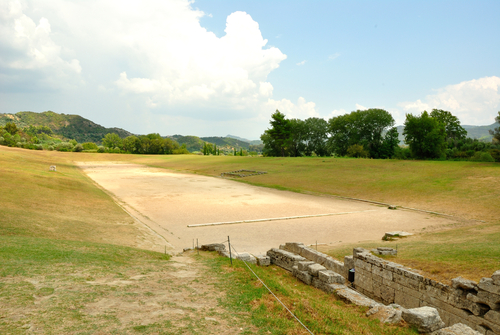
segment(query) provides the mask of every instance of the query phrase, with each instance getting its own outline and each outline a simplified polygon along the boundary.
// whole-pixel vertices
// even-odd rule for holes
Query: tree
[[[448,139],[459,140],[466,138],[467,132],[460,124],[460,122],[458,118],[447,111],[435,109],[433,109],[429,115],[445,125],[446,136],[445,140],[448,141]]]
[[[286,119],[286,116],[277,110],[274,114],[272,114],[270,123],[272,127],[264,132],[260,139],[264,142],[264,151],[265,155],[272,156],[280,156],[284,157],[291,142],[291,137],[292,125],[290,120]]]
[[[290,119],[290,138],[288,146],[288,155],[295,157],[301,157],[304,153],[305,146],[304,142],[306,138],[307,134],[307,130],[305,122],[299,119]]]
[[[439,158],[444,155],[446,147],[445,136],[446,136],[445,125],[429,115],[426,110],[419,116],[415,116],[411,114],[406,114],[405,126],[404,130],[405,142],[408,144],[413,157],[421,159],[432,158]]]
[[[9,122],[4,127],[5,130],[12,135],[15,135],[18,131],[18,129],[15,123]]]
[[[389,129],[386,133],[379,152],[379,158],[393,158],[395,155],[396,149],[398,148],[399,142],[399,134],[396,127],[392,127],[394,128]]]
[[[390,113],[382,109],[370,109],[366,110],[359,110],[340,116],[334,117],[328,121],[328,129],[330,136],[329,141],[332,151],[341,156],[345,156],[349,147],[355,144],[361,144],[369,153],[370,157],[377,158],[382,158],[381,152],[384,140],[383,133],[388,127],[393,127],[395,122]]]
[[[124,139],[122,144],[123,150],[129,153],[139,153],[141,148],[141,143],[138,137],[134,135],[130,135],[132,136],[129,136]]]
[[[122,146],[122,140],[117,133],[109,133],[105,135],[105,136],[102,140],[102,142],[105,147],[112,148],[118,147],[121,148]]]
[[[307,130],[306,137],[306,145],[305,143],[306,151],[306,155],[309,156],[314,152],[318,156],[330,156],[331,154],[330,147],[327,142],[328,138],[328,122],[321,118],[312,117],[305,120],[305,129]]]
[[[497,127],[493,130],[489,130],[489,132],[493,137],[496,141],[500,143],[500,127]],[[498,116],[495,118],[496,122],[500,124],[500,110],[498,113]]]

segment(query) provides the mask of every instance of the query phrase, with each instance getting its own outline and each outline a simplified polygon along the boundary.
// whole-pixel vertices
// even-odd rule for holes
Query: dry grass
[[[163,242],[137,223],[117,205],[114,201],[75,166],[71,160],[76,155],[54,152],[34,151],[0,146],[0,182],[2,186],[0,194],[0,235],[13,235],[32,236],[70,240],[99,242],[142,247],[147,249],[155,247],[159,251]],[[49,171],[49,165],[57,165],[57,172]]]

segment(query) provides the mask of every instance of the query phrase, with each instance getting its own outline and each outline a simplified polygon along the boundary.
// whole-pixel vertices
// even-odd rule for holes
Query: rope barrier
[[[253,274],[271,294],[292,316],[296,319],[309,334],[314,335],[294,314],[291,310],[287,308],[285,304],[276,296],[255,272],[251,269],[247,263],[247,262],[242,259],[241,260]],[[238,256],[239,254],[232,244],[231,248],[235,251]]]

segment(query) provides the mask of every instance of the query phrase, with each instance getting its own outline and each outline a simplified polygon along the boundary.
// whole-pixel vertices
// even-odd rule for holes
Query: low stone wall
[[[334,271],[336,273],[341,274],[344,278],[348,279],[348,273],[349,269],[354,268],[354,262],[352,256],[347,256],[343,263],[331,257],[306,246],[302,243],[294,242],[290,242],[280,246],[280,249],[288,251],[296,254],[301,256],[310,261],[312,261],[325,267],[326,269]]]
[[[478,283],[458,278],[453,280],[453,286],[446,285],[425,277],[401,265],[381,259],[362,249],[354,249],[353,253],[355,273],[355,286],[358,291],[372,298],[385,304],[395,303],[406,308],[413,308],[427,306],[436,308],[447,326],[459,323],[463,323],[485,335],[500,334],[500,272],[498,271],[490,278],[484,278]]]

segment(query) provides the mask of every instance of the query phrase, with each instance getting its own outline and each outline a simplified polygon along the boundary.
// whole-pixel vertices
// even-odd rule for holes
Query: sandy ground
[[[252,186],[226,179],[187,174],[175,173],[162,169],[146,167],[141,165],[110,162],[87,162],[78,164],[88,176],[111,194],[120,205],[132,215],[164,238],[170,252],[178,252],[185,248],[192,247],[196,240],[201,244],[224,242],[230,235],[231,243],[238,252],[263,253],[286,242],[299,241],[308,244],[324,244],[334,246],[339,244],[381,239],[385,232],[401,230],[416,233],[427,227],[446,225],[454,222],[450,219],[413,211],[399,210],[390,210],[385,207],[366,203],[329,197],[321,197]],[[335,214],[331,216],[223,225],[189,228],[187,225],[310,215]]]

